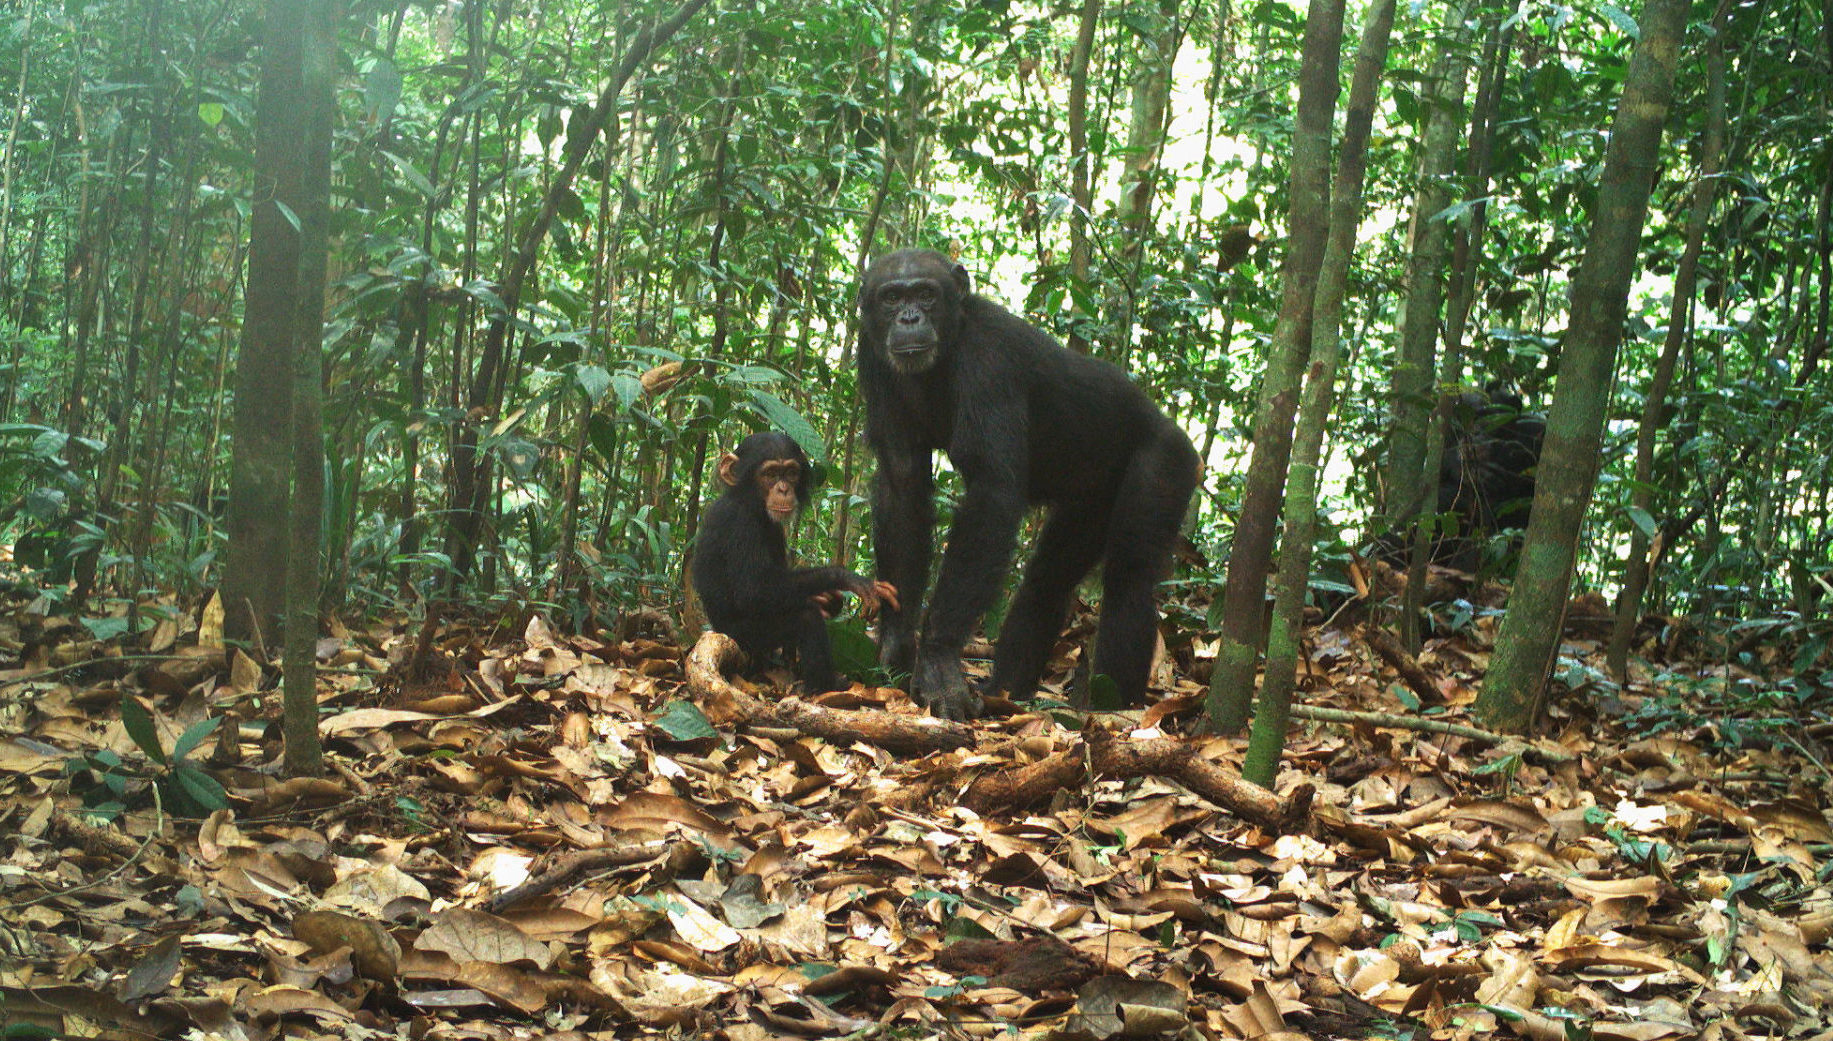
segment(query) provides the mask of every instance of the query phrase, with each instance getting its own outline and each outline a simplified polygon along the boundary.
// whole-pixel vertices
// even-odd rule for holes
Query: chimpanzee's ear
[[[962,293],[967,293],[971,291],[971,280],[966,268],[962,265],[956,263],[952,273],[954,281]]]
[[[736,469],[739,459],[736,453],[726,452],[718,459],[717,470],[718,476],[722,483],[729,487],[736,487],[739,482]]]

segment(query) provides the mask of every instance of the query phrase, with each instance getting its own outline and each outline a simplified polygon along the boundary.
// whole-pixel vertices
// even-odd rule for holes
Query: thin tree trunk
[[[714,328],[707,355],[710,361],[721,358],[730,332],[731,292],[732,280],[722,255],[727,232],[728,163],[731,131],[741,79],[738,70],[743,68],[743,44],[731,63],[734,71],[728,81],[726,97],[716,130],[718,137],[714,152],[711,187],[715,217],[707,263],[708,275],[715,279]],[[684,602],[692,598],[691,567],[699,517],[699,503],[709,443],[716,433],[704,420],[707,406],[703,405],[696,409],[696,421],[690,427],[698,426],[688,490],[682,540],[682,595]]]
[[[1391,33],[1396,0],[1376,0],[1367,13],[1352,79],[1329,217],[1329,234],[1316,289],[1310,366],[1305,382],[1285,500],[1285,526],[1266,667],[1242,771],[1243,778],[1272,790],[1284,745],[1298,665],[1299,637],[1317,519],[1317,500],[1322,444],[1333,401],[1335,378],[1342,347],[1342,310],[1362,212],[1369,133]]]
[[[16,149],[20,126],[29,103],[27,91],[32,63],[32,29],[36,16],[36,5],[28,1],[25,6],[23,23],[18,30],[19,50],[19,67],[15,93],[9,103],[10,112],[4,143],[0,148],[0,271],[11,272],[11,242],[14,223],[12,216],[15,174],[17,170]],[[0,405],[0,416],[11,416],[14,392],[19,382],[18,359],[23,337],[15,336],[11,347],[10,376],[7,382],[4,403]],[[24,268],[28,282],[34,266],[29,264]],[[21,292],[21,305],[23,309],[25,293]],[[37,223],[42,229],[42,220]]]
[[[1092,217],[1093,199],[1092,176],[1087,133],[1089,72],[1102,4],[1101,0],[1084,0],[1080,13],[1077,37],[1070,61],[1068,92],[1068,133],[1071,167],[1071,193],[1075,211],[1071,221],[1070,273],[1073,286],[1079,291],[1088,285],[1090,269],[1089,223]],[[1073,329],[1066,344],[1076,351],[1087,352],[1087,342]]]
[[[498,400],[499,374],[505,365],[507,330],[520,305],[522,292],[559,207],[593,145],[612,116],[623,87],[638,68],[706,4],[708,0],[686,0],[676,12],[653,28],[639,32],[576,133],[569,133],[563,157],[538,211],[521,233],[518,250],[509,258],[499,290],[503,310],[491,318],[465,405],[469,414],[494,412]],[[467,421],[456,436],[452,454],[454,519],[449,540],[454,582],[471,574],[490,488],[488,457],[478,455],[478,424]]]
[[[1630,60],[1609,140],[1587,250],[1573,284],[1570,318],[1548,419],[1547,435],[1537,472],[1537,485],[1520,567],[1489,670],[1474,707],[1477,717],[1497,729],[1521,732],[1535,720],[1556,649],[1582,527],[1595,479],[1617,348],[1623,334],[1629,288],[1634,271],[1689,7],[1685,0],[1647,0],[1640,22],[1641,35]]]
[[[1155,191],[1168,130],[1175,61],[1184,35],[1177,0],[1161,0],[1143,16],[1151,22],[1153,32],[1141,34],[1130,93],[1128,137],[1122,160],[1122,193],[1116,209],[1121,231],[1120,272],[1106,281],[1106,309],[1113,332],[1107,350],[1108,358],[1125,369],[1130,351],[1136,295],[1147,240],[1153,231]]]
[[[294,305],[291,416],[292,495],[287,517],[286,610],[283,676],[285,767],[288,776],[315,776],[323,772],[322,747],[317,733],[316,650],[323,571],[322,535],[325,458],[321,402],[324,293],[327,279],[327,245],[336,52],[335,11],[340,0],[278,0],[303,7],[302,72],[303,185],[307,207],[302,213],[301,251]]]
[[[1461,378],[1462,350],[1448,350],[1443,371],[1435,381],[1436,356],[1451,236],[1449,222],[1437,216],[1450,204],[1470,61],[1466,24],[1471,6],[1461,2],[1448,13],[1430,100],[1412,226],[1413,247],[1407,273],[1408,294],[1393,380],[1393,424],[1390,437],[1387,518],[1391,530],[1409,534],[1412,547],[1402,600],[1401,641],[1408,650],[1416,653],[1420,642],[1419,615],[1423,607],[1430,528],[1417,525],[1421,512],[1437,509],[1438,468],[1442,459],[1444,416],[1432,403],[1446,404],[1446,395],[1433,394],[1434,382],[1449,384]]]
[[[309,206],[303,122],[308,105],[302,74],[306,9],[285,0],[268,0],[262,47],[262,72],[256,122],[256,164],[242,344],[236,365],[230,493],[226,522],[227,550],[222,585],[225,636],[234,641],[256,640],[272,648],[284,605],[287,529],[290,492],[289,446],[297,301]]]
[[[1721,0],[1706,41],[1708,73],[1708,111],[1700,174],[1693,190],[1683,253],[1676,268],[1668,324],[1663,347],[1645,395],[1638,433],[1629,514],[1632,523],[1628,550],[1607,655],[1607,667],[1618,682],[1625,682],[1630,648],[1648,584],[1655,504],[1654,463],[1656,444],[1666,425],[1667,399],[1682,351],[1690,338],[1699,264],[1713,211],[1725,151],[1727,103],[1723,33],[1728,11],[1727,2]]]
[[[1292,442],[1292,427],[1303,370],[1309,358],[1313,305],[1328,229],[1315,217],[1329,206],[1330,151],[1344,6],[1343,0],[1312,0],[1306,21],[1299,98],[1294,120],[1290,175],[1289,246],[1284,270],[1281,309],[1267,352],[1267,364],[1256,409],[1253,447],[1240,514],[1227,568],[1220,647],[1208,695],[1210,725],[1223,732],[1237,731],[1246,721],[1253,694],[1255,668],[1264,633],[1266,586]]]

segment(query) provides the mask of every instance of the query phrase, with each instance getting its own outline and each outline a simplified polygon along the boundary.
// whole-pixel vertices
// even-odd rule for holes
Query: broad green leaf
[[[675,701],[668,704],[655,722],[656,726],[675,741],[688,741],[701,740],[717,736],[717,732],[698,707],[687,701]]]
[[[409,161],[384,150],[380,153],[394,164],[401,177],[428,199],[436,195],[436,190],[430,181]]]
[[[840,674],[855,676],[871,672],[878,664],[877,647],[867,632],[865,622],[858,617],[844,619],[831,619],[827,622],[833,665]]]
[[[69,436],[61,431],[46,430],[34,438],[31,447],[32,454],[41,460],[50,461],[58,460],[69,440]]]
[[[1601,4],[1598,9],[1601,14],[1632,40],[1640,39],[1640,29],[1634,18],[1624,11],[1610,4]]]
[[[197,110],[200,120],[207,125],[212,127],[219,126],[224,116],[224,106],[218,102],[201,102]]]
[[[131,695],[123,694],[120,703],[124,727],[137,746],[150,758],[162,765],[168,761],[166,754],[160,746],[154,721],[148,709]]]
[[[574,367],[574,376],[578,385],[592,404],[596,405],[603,400],[612,383],[612,376],[603,366],[582,363]]]
[[[83,625],[97,641],[104,641],[116,638],[128,632],[132,622],[126,617],[114,617],[86,618],[81,619]]]
[[[195,723],[180,735],[175,743],[171,753],[172,760],[184,760],[222,721],[222,717],[213,717]]]
[[[207,813],[222,809],[227,806],[226,792],[218,781],[198,767],[189,763],[181,763],[173,771],[173,778],[186,798],[197,808]]]
[[[587,418],[587,436],[591,447],[607,466],[612,462],[617,446],[615,420],[599,412],[595,412]]]
[[[402,90],[402,76],[392,61],[384,56],[377,58],[371,66],[364,85],[364,101],[365,115],[371,123],[379,123],[391,117],[399,102]]]
[[[825,464],[828,459],[826,446],[817,430],[796,410],[776,397],[761,390],[752,390],[750,398],[753,405],[772,427],[790,435],[801,446],[812,462]]]

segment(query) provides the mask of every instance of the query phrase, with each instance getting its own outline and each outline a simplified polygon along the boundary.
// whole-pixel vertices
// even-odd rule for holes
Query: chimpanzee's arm
[[[873,489],[872,516],[877,575],[897,588],[902,608],[886,607],[880,621],[880,663],[892,672],[909,674],[914,666],[917,628],[933,550],[934,505],[931,452],[905,444],[875,444],[878,463]]]
[[[833,591],[856,593],[861,587],[870,585],[871,581],[846,568],[837,566],[827,566],[795,569],[790,572],[788,578],[789,600],[798,605],[817,594]]]
[[[976,715],[979,707],[961,669],[960,655],[973,628],[991,605],[1008,572],[1019,526],[1029,502],[1025,475],[1028,464],[1027,416],[1024,392],[1005,385],[997,394],[981,397],[978,408],[958,421],[956,443],[951,446],[950,459],[966,479],[966,492],[956,512],[918,654],[915,693],[938,715],[959,720]]]

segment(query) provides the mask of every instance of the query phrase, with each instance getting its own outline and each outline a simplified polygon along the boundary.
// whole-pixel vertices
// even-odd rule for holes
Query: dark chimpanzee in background
[[[912,672],[911,693],[941,717],[966,718],[980,711],[959,659],[973,628],[997,595],[1010,566],[1020,522],[1030,504],[1047,504],[1051,510],[1000,635],[989,690],[1021,699],[1032,696],[1065,621],[1075,586],[1097,562],[1104,562],[1102,604],[1093,669],[1110,677],[1131,704],[1143,699],[1156,642],[1155,586],[1169,574],[1172,548],[1199,475],[1199,459],[1187,436],[1115,366],[1062,348],[1049,335],[971,291],[967,271],[939,252],[907,250],[880,257],[865,270],[861,295],[862,343],[857,357],[867,412],[867,437],[878,459],[872,510],[878,573],[900,590],[908,606],[891,605],[880,627],[881,662],[896,671]],[[918,616],[932,556],[934,518],[932,452],[944,450],[966,483],[918,642]]]
[[[869,580],[843,567],[790,568],[784,527],[807,502],[814,482],[812,468],[798,443],[785,433],[753,433],[718,461],[718,475],[727,490],[706,512],[694,547],[693,582],[712,628],[733,638],[755,662],[778,650],[796,650],[799,676],[810,693],[839,689],[831,658],[824,610],[837,593],[851,593],[859,598],[861,613],[870,618],[882,602],[897,608],[897,590],[888,583]]]
[[[1528,522],[1535,486],[1535,471],[1545,433],[1545,419],[1525,411],[1520,398],[1494,385],[1485,392],[1466,392],[1458,397],[1447,425],[1438,486],[1439,513],[1456,515],[1460,535],[1441,540],[1433,558],[1465,571],[1477,571],[1488,536],[1507,529],[1524,529]]]

